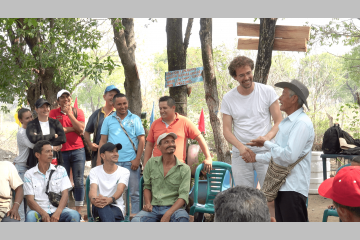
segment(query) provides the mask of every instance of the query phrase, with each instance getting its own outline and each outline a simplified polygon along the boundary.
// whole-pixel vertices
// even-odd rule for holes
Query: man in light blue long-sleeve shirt
[[[307,105],[306,100],[309,94],[309,92],[305,85],[295,79],[290,82],[281,82],[274,85],[278,87],[284,88],[283,92],[279,99],[281,105],[280,110],[286,112],[288,116],[280,123],[278,132],[275,138],[275,144],[263,138],[252,140],[248,145],[257,146],[263,146],[270,151],[263,154],[255,154],[251,152],[252,157],[252,161],[256,161],[262,163],[269,163],[271,158],[277,164],[286,167],[295,162],[300,158],[306,155],[304,159],[299,162],[288,175],[285,182],[280,189],[278,195],[275,200],[275,213],[276,221],[281,222],[288,222],[293,221],[300,222],[304,222],[308,220],[306,204],[310,182],[311,166],[311,151],[314,139],[314,132],[313,125],[309,117],[304,113],[303,104]]]

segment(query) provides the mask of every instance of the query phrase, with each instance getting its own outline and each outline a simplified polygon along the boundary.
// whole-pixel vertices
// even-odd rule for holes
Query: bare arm
[[[50,222],[50,217],[46,211],[45,211],[38,205],[34,199],[34,195],[26,195],[27,204],[30,208],[31,209],[37,212],[41,215],[42,219],[42,222]]]
[[[204,165],[204,169],[207,173],[208,172],[212,169],[212,160],[208,147],[204,138],[201,133],[194,139],[198,142],[201,149],[205,156]]]
[[[79,133],[83,133],[85,128],[85,123],[81,121],[78,121],[75,117],[72,112],[69,114],[68,115],[70,120],[71,120],[74,130]]]
[[[151,191],[148,189],[144,189],[143,193],[144,195],[144,203],[145,203],[143,207],[144,211],[152,212],[150,211],[152,211],[152,207],[151,203],[152,195]]]
[[[101,138],[99,144],[98,149],[101,149],[101,146],[106,143],[108,139],[108,135],[101,135]],[[100,151],[98,151],[97,161],[96,163],[97,167],[99,165],[101,165]]]
[[[23,199],[24,195],[22,184],[15,189],[15,200],[13,205],[11,209],[7,214],[6,216],[11,216],[9,217],[13,219],[20,220],[21,219],[18,212],[19,207]]]
[[[131,161],[131,169],[135,171],[136,170],[137,170],[140,164],[140,160],[143,152],[144,150],[145,140],[145,136],[143,135],[141,135],[137,137],[139,142],[137,152],[136,158],[135,159]]]
[[[274,121],[274,125],[268,133],[264,136],[260,136],[256,139],[251,140],[249,144],[247,145],[260,147],[264,146],[264,142],[270,140],[275,137],[279,129],[279,125],[282,120],[282,117],[280,109],[279,102],[277,101],[275,101],[270,107],[269,109],[272,117]]]
[[[154,148],[155,143],[153,142],[147,141],[146,143],[144,157],[144,168],[146,164],[149,159],[151,158],[152,152]]]
[[[91,142],[90,138],[90,134],[92,133],[85,131],[84,134],[84,138],[88,145],[89,146],[90,146],[92,151],[94,152],[98,150],[98,145],[95,143]]]
[[[76,130],[72,127],[63,127],[63,129],[65,133],[65,134],[70,132],[74,132]]]
[[[61,198],[59,204],[59,205],[56,210],[52,215],[50,219],[51,222],[58,222],[61,214],[63,210],[66,206],[68,201],[68,189],[64,189],[66,190],[62,191]]]
[[[161,219],[160,222],[169,222],[172,214],[177,210],[182,207],[185,203],[184,199],[180,198],[179,199],[178,198],[174,204],[173,204],[171,208],[167,210]]]
[[[270,140],[275,137],[279,129],[279,127],[278,127],[281,121],[283,120],[280,109],[279,103],[277,100],[270,106],[269,111],[270,109],[270,113],[274,121],[274,125],[271,129],[265,136],[266,138]]]

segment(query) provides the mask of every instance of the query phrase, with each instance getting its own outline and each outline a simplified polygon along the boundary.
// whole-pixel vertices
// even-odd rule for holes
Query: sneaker
[[[81,217],[80,222],[84,222],[86,221],[82,218],[84,217]]]

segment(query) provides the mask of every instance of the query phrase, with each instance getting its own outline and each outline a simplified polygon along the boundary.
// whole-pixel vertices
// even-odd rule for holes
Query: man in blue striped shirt
[[[291,171],[287,176],[285,182],[281,187],[275,200],[275,216],[277,222],[306,222],[308,218],[306,203],[310,183],[311,167],[311,151],[314,139],[314,131],[313,124],[304,111],[303,104],[308,108],[306,100],[309,94],[307,87],[296,79],[289,82],[281,82],[274,85],[284,89],[279,99],[281,105],[280,110],[286,112],[288,116],[280,123],[278,132],[275,138],[275,144],[263,138],[259,138],[250,142],[249,145],[256,146],[264,146],[270,151],[263,154],[255,154],[251,152],[252,157],[251,161],[263,163],[269,163],[271,158],[273,158],[274,163],[286,167],[294,163],[300,158],[306,155],[304,159],[299,162]]]

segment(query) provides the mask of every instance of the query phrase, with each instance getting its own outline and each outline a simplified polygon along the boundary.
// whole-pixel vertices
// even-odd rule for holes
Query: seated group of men
[[[2,196],[10,196],[1,198],[0,221],[5,222],[12,222],[20,220],[18,209],[25,193],[28,204],[31,209],[26,218],[26,222],[80,222],[80,214],[76,211],[66,207],[68,199],[68,189],[72,187],[65,169],[61,166],[52,165],[52,151],[50,142],[43,140],[35,144],[34,149],[35,155],[38,159],[38,165],[26,172],[23,184],[14,166],[10,162],[4,161],[0,162],[0,187]],[[178,160],[174,153],[176,149],[175,140],[178,136],[173,133],[165,133],[159,136],[157,143],[162,156],[150,158],[144,170],[144,202],[143,209],[133,218],[132,222],[189,222],[189,216],[184,207],[188,202],[188,196],[191,175],[189,166]],[[95,220],[105,222],[116,222],[124,220],[124,203],[122,195],[128,184],[130,174],[128,169],[116,165],[119,156],[117,151],[122,148],[121,144],[115,144],[108,142],[101,147],[100,154],[104,164],[90,170],[90,190],[89,195]],[[265,195],[257,189],[243,186],[236,186],[218,194],[214,200],[215,216],[215,222],[263,222],[276,221],[270,215]],[[360,208],[358,204],[360,200],[360,167],[355,164],[359,161],[360,157],[353,159],[354,165],[341,169],[335,177],[326,180],[319,186],[319,195],[332,199],[342,221],[360,221]],[[11,194],[11,189],[15,189],[15,202],[10,210]],[[61,195],[57,200],[50,200],[53,193]]]

